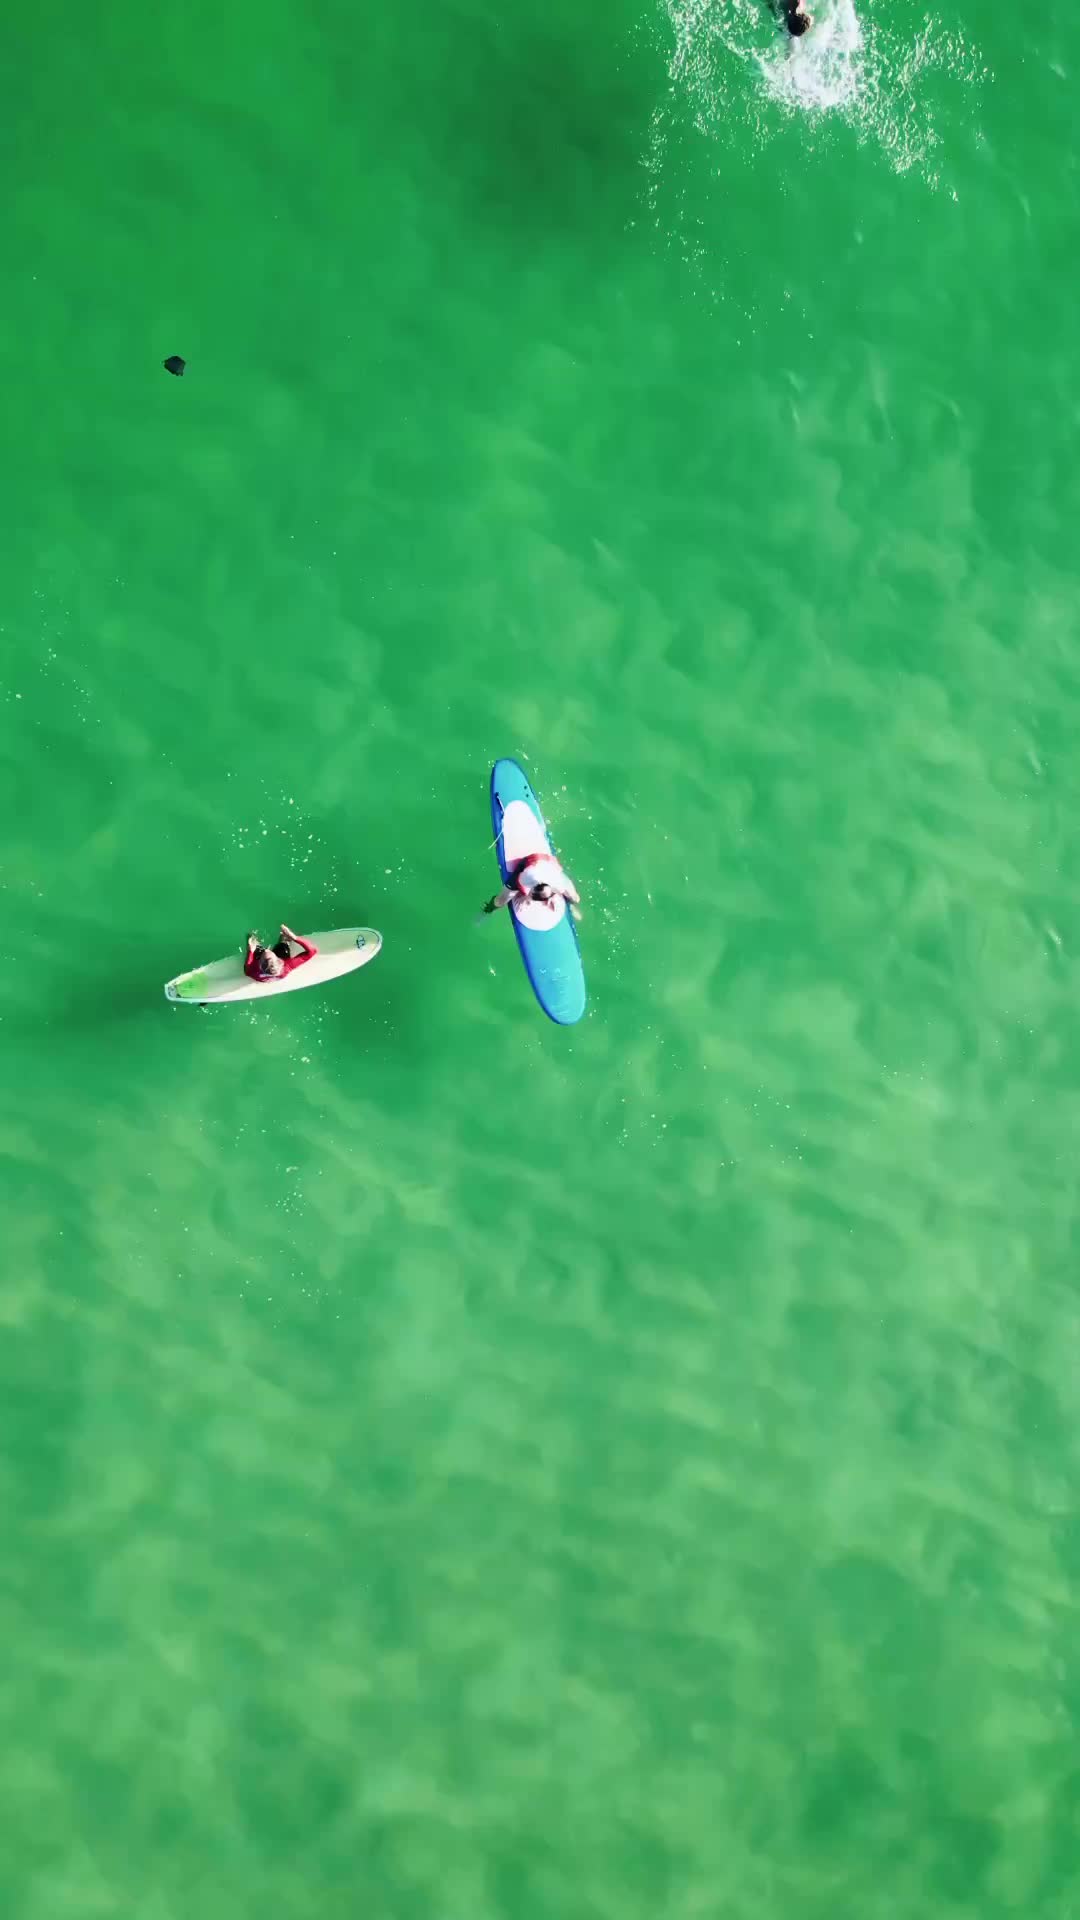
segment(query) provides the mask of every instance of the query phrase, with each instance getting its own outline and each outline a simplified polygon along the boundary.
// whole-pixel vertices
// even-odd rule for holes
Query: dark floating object
[[[804,0],[785,0],[785,8],[786,24],[789,34],[796,38],[806,33],[813,24],[813,16],[809,11]]]
[[[169,373],[179,377],[184,374],[186,363],[180,355],[172,355],[164,360],[163,366]]]

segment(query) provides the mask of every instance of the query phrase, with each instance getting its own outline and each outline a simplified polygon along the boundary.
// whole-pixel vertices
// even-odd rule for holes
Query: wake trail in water
[[[776,36],[768,54],[758,55],[767,91],[776,99],[790,106],[816,112],[844,107],[856,98],[863,78],[864,42],[862,30],[852,0],[832,0],[831,4],[817,7],[813,28],[802,38]]]
[[[815,24],[805,36],[793,40],[779,24],[765,0],[664,0],[664,10],[675,40],[669,56],[670,104],[654,114],[650,155],[646,165],[655,176],[662,168],[668,120],[679,100],[689,105],[697,131],[708,137],[730,139],[749,130],[763,144],[795,113],[808,121],[841,120],[862,140],[878,145],[898,173],[917,170],[931,187],[940,187],[940,138],[934,122],[933,83],[940,77],[969,86],[989,76],[965,38],[929,15],[914,39],[876,21],[868,4],[857,8],[853,0],[811,0]]]

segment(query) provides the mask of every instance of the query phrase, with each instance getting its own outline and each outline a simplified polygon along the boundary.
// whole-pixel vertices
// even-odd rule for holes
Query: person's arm
[[[504,886],[499,893],[494,896],[485,904],[484,913],[490,913],[506,907],[516,897],[518,890],[513,886]]]
[[[255,980],[260,979],[255,962],[255,956],[258,945],[256,937],[252,932],[247,937],[247,946],[243,969],[246,976]]]
[[[300,954],[292,956],[284,965],[287,971],[293,970],[316,956],[318,950],[315,944],[283,924],[281,930],[288,938],[302,949]]]

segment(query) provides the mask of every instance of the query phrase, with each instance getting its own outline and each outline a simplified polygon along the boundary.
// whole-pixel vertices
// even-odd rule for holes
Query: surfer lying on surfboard
[[[555,858],[548,853],[532,853],[517,864],[513,870],[512,882],[485,904],[484,913],[490,913],[512,904],[534,903],[548,905],[553,912],[560,897],[566,901],[575,919],[580,919],[578,892]]]
[[[261,945],[254,931],[248,934],[244,973],[254,981],[263,982],[283,977],[314,957],[318,950],[316,946],[282,924],[278,941],[271,948]],[[292,954],[291,942],[303,949],[299,954]]]

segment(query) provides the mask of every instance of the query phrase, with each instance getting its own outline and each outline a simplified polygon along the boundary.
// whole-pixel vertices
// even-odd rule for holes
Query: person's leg
[[[280,958],[285,962],[292,957],[292,952],[290,943],[287,938],[281,937],[273,946],[272,951]]]

